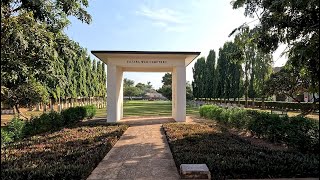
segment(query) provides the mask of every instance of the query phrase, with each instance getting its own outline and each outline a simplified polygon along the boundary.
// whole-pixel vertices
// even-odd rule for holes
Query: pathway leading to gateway
[[[88,178],[88,180],[108,179],[131,180],[129,179],[158,180],[156,179],[163,180],[163,179],[170,180],[176,180],[180,178],[169,147],[164,133],[161,128],[161,124],[167,122],[175,122],[170,118],[161,118],[148,118],[126,119],[120,121],[130,125],[130,126],[114,146],[94,170]]]

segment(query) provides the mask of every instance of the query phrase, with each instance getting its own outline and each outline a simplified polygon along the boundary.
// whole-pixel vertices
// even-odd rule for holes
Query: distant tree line
[[[213,99],[219,99],[222,101],[236,101],[245,96],[246,98],[264,98],[262,91],[263,91],[263,85],[270,75],[272,71],[272,56],[269,54],[263,54],[255,47],[245,48],[241,46],[240,42],[235,41],[233,42],[226,42],[219,50],[219,55],[216,60],[216,55],[214,50],[210,50],[208,57],[200,57],[196,62],[193,68],[193,76],[194,80],[192,83],[194,98]]]

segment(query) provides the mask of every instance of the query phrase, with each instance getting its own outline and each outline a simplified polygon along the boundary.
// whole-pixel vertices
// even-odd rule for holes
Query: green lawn
[[[134,100],[130,101],[125,101],[124,104],[124,115],[125,117],[132,116],[171,116],[172,112],[172,105],[171,101],[155,101],[137,100]],[[187,115],[198,115],[199,111],[198,108],[192,107],[187,107]],[[95,117],[106,117],[106,109],[98,109]]]

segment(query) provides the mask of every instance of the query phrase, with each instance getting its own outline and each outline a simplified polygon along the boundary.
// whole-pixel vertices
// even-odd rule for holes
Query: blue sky
[[[227,36],[232,30],[245,22],[249,22],[255,19],[244,18],[243,9],[237,10],[233,10],[229,0],[144,0],[90,0],[88,11],[92,16],[92,22],[90,25],[84,24],[77,20],[71,18],[71,25],[65,30],[70,38],[80,43],[81,46],[87,48],[88,52],[92,50],[121,50],[184,51],[201,51],[201,56],[207,56],[210,49],[214,49],[218,55],[218,49],[228,40],[233,40]],[[163,73],[131,73],[124,73],[125,77],[133,80],[137,83],[150,81],[155,88],[160,87]],[[280,50],[274,53],[275,66],[283,65],[286,62],[284,57],[279,58]],[[195,61],[187,67],[187,80],[192,82],[192,68]]]

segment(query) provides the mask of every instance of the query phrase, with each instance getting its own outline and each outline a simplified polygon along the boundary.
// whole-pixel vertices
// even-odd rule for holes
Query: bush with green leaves
[[[81,121],[79,120],[83,120],[86,116],[87,112],[85,108],[83,107],[73,107],[66,109],[61,112],[61,114],[63,117],[65,125],[71,124]]]
[[[247,130],[257,137],[266,139],[272,142],[284,143],[291,147],[299,150],[302,152],[317,152],[319,149],[319,123],[318,121],[300,116],[292,117],[285,116],[281,117],[279,115],[263,112],[252,110],[247,110],[235,108],[231,109],[227,109],[214,105],[205,105],[200,108],[200,116],[216,120],[218,122],[228,126],[237,128]]]
[[[19,117],[14,117],[8,124],[8,132],[11,133],[12,133],[12,139],[15,140],[22,139],[20,138],[24,137],[25,133],[24,129],[25,127],[25,121],[22,121],[24,120],[17,118]]]
[[[96,114],[97,109],[95,105],[86,105],[88,106],[84,106],[85,110],[86,110],[86,114],[85,117],[89,119],[92,119]]]
[[[2,146],[13,141],[12,137],[12,133],[11,133],[6,129],[8,128],[1,128],[1,146]]]
[[[64,126],[64,119],[60,113],[54,111],[50,111],[52,112],[42,114],[41,116],[37,117],[32,117],[26,124],[25,131],[26,135],[33,135],[50,131],[59,129],[60,128]]]
[[[51,131],[55,131],[67,125],[71,125],[80,121],[86,118],[93,118],[96,113],[96,106],[84,106],[82,107],[74,107],[64,110],[60,113],[54,111],[48,112],[50,113],[45,113],[39,116],[31,117],[29,121],[24,121],[21,119],[15,117],[9,122],[8,126],[2,129],[1,134],[1,145],[4,145],[13,141],[15,141],[25,137],[47,132]]]

